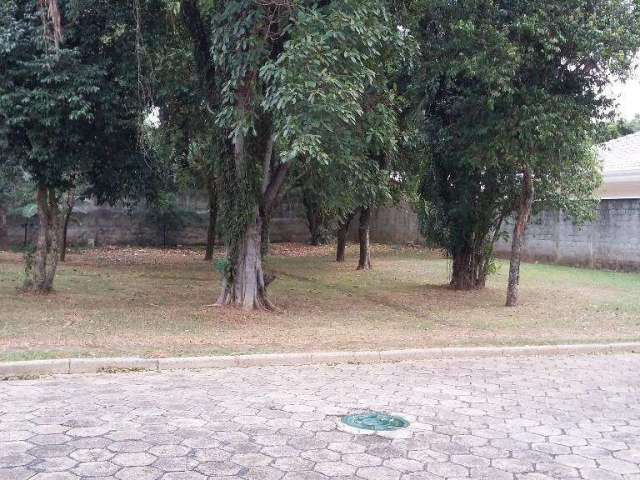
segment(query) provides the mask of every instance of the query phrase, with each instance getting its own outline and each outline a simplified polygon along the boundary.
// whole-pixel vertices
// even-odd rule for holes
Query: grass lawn
[[[212,265],[201,260],[202,251],[182,249],[172,250],[109,248],[72,253],[57,275],[55,293],[45,297],[17,293],[22,270],[20,255],[0,251],[0,360],[79,356],[131,355],[156,356],[224,354],[234,353],[401,348],[440,346],[502,345],[640,340],[640,275],[535,264],[524,264],[521,283],[522,305],[514,310],[503,307],[508,266],[504,261],[484,291],[457,292],[447,288],[449,263],[433,251],[373,245],[373,272],[356,272],[356,246],[350,247],[345,265],[333,262],[333,248],[282,244],[273,246],[273,254],[267,261],[267,268],[278,275],[269,292],[280,311],[269,313],[247,313],[237,309],[213,307],[219,287],[219,277]]]

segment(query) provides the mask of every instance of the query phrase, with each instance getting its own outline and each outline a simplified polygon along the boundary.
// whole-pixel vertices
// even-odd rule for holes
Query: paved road
[[[373,480],[498,479],[523,480],[563,479],[640,480],[640,355],[442,360],[393,364],[254,368],[168,373],[139,373],[57,377],[41,380],[0,382],[0,480],[58,480],[95,477],[140,480],[258,479],[315,480],[333,478]],[[359,435],[342,430],[337,418],[344,413],[369,409],[401,413],[413,422],[408,429],[385,435]]]

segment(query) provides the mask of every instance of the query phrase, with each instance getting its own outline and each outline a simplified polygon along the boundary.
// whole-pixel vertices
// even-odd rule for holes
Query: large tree
[[[204,7],[194,0],[182,0],[181,7],[183,20],[193,39],[196,60],[207,102],[216,115],[218,125],[225,132],[228,155],[223,155],[222,208],[223,233],[228,257],[224,273],[223,289],[217,303],[239,305],[249,309],[270,307],[262,265],[263,223],[267,222],[280,196],[289,171],[295,162],[308,161],[327,163],[333,158],[323,147],[323,141],[341,126],[353,125],[362,114],[361,99],[373,79],[380,48],[394,31],[383,5],[377,1],[363,3],[355,0],[321,1],[242,0],[210,2]]]
[[[36,185],[39,231],[33,276],[29,286],[36,292],[47,292],[52,289],[60,250],[62,221],[60,207],[61,195],[80,181],[90,186],[89,192],[100,201],[113,201],[129,190],[147,171],[139,146],[138,126],[142,113],[136,68],[134,16],[128,1],[96,2],[83,0],[50,2],[7,0],[0,5],[0,162],[18,165]],[[45,32],[53,32],[43,36],[43,17],[45,21]],[[44,5],[49,9],[44,14],[41,10]]]
[[[432,153],[426,163],[422,194],[425,204],[425,229],[428,238],[447,250],[453,259],[452,285],[458,288],[478,288],[483,286],[492,264],[493,243],[501,231],[502,222],[513,213],[516,217],[514,232],[508,304],[516,304],[520,254],[526,225],[533,211],[545,208],[561,208],[580,220],[586,218],[594,205],[593,192],[598,180],[598,170],[590,144],[596,120],[605,113],[610,103],[603,92],[612,75],[624,75],[638,47],[638,2],[623,0],[572,0],[564,2],[542,2],[485,0],[472,3],[428,0],[417,30],[422,44],[422,67],[418,77],[423,106],[425,131]]]

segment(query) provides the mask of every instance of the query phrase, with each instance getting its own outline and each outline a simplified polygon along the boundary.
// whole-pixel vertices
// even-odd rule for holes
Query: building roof
[[[598,154],[602,163],[603,175],[603,184],[599,192],[601,199],[621,199],[640,198],[640,132],[614,139],[598,146]]]
[[[602,162],[604,174],[620,172],[627,172],[636,170],[640,170],[640,132],[638,132],[611,140],[602,144],[598,148],[599,156]]]

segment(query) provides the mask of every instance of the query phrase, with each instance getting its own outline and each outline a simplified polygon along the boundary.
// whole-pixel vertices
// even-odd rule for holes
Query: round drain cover
[[[408,421],[398,416],[394,416],[376,412],[365,413],[342,416],[342,422],[349,426],[360,429],[376,431],[391,431],[406,427],[410,424]]]

